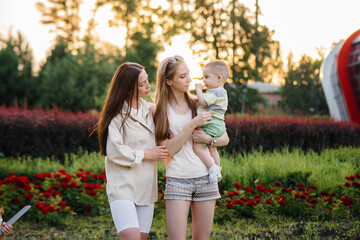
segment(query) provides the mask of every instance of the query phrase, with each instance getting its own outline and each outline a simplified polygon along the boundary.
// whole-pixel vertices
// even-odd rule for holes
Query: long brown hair
[[[154,120],[156,128],[155,129],[155,136],[157,141],[161,141],[170,138],[170,127],[167,112],[167,107],[169,103],[170,98],[174,96],[171,88],[166,82],[166,80],[172,80],[178,67],[180,63],[184,63],[184,59],[180,56],[176,55],[173,57],[169,57],[162,61],[159,66],[157,71],[156,82],[155,103],[155,107]],[[192,117],[196,116],[197,103],[191,98],[187,92],[185,92],[184,95],[187,103],[192,112]]]
[[[139,64],[135,63],[128,62],[120,65],[116,71],[111,81],[109,89],[104,103],[102,109],[98,123],[96,124],[93,132],[97,132],[99,137],[100,153],[101,155],[106,156],[106,147],[108,132],[108,127],[113,119],[117,114],[122,113],[123,104],[126,100],[128,102],[128,106],[125,113],[121,127],[129,116],[132,105],[132,101],[131,101],[134,97],[138,98],[138,78],[140,74],[144,67]]]

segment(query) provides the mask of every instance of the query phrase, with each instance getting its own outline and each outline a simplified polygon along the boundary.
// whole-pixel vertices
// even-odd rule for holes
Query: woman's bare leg
[[[195,240],[209,240],[211,233],[213,222],[214,213],[216,200],[207,200],[209,201],[194,202],[193,201],[191,205],[192,207],[192,239]]]
[[[129,228],[120,232],[119,235],[121,240],[142,240],[139,228]]]
[[[182,240],[186,239],[187,227],[187,222],[189,211],[190,205],[190,201],[180,200],[166,200],[166,213],[167,223],[168,239],[171,240]]]

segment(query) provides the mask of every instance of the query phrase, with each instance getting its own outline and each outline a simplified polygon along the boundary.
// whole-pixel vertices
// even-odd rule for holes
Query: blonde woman
[[[193,230],[192,235],[193,239],[209,239],[213,222],[215,203],[220,196],[217,182],[209,182],[209,172],[207,168],[204,164],[194,152],[193,147],[193,142],[202,142],[210,144],[214,139],[198,128],[210,123],[212,116],[209,112],[204,112],[196,116],[197,108],[197,103],[189,96],[188,92],[191,79],[189,75],[189,70],[182,57],[176,56],[167,58],[161,62],[157,72],[157,78],[155,100],[155,110],[154,117],[156,129],[155,133],[158,144],[166,146],[170,157],[166,164],[166,187],[165,191],[168,238],[171,240],[178,239],[182,240],[186,238],[187,226],[187,219],[190,207],[192,208],[192,221]],[[227,144],[229,140],[226,133],[218,138],[214,146],[222,146]]]
[[[147,97],[150,91],[150,85],[148,81],[148,76],[144,68],[140,65],[136,63],[124,63],[118,68],[113,77],[101,114],[99,121],[96,126],[99,137],[100,151],[105,158],[105,166],[107,181],[106,190],[114,223],[121,239],[126,240],[142,240],[146,239],[150,230],[152,222],[154,209],[154,204],[157,200],[157,161],[162,161],[168,156],[167,149],[163,146],[156,146],[155,135],[155,129],[152,112],[153,104],[144,101],[142,98]]]

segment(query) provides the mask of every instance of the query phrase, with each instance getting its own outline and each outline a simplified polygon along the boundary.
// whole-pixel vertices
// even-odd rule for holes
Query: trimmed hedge
[[[40,109],[31,110],[25,109],[0,107],[0,152],[5,156],[18,156],[25,155],[35,157],[53,156],[59,159],[63,159],[65,153],[74,153],[78,152],[80,148],[85,151],[93,152],[99,150],[97,134],[94,134],[89,137],[93,127],[98,120],[98,116],[88,113],[76,112],[78,113],[65,112],[58,110],[49,110],[45,111]]]
[[[90,152],[99,152],[99,147],[97,134],[89,135],[99,116],[97,114],[65,112],[58,110],[49,110],[45,111],[40,109],[31,110],[25,109],[0,107],[0,155],[7,156],[20,156],[25,155],[35,157],[42,157],[53,156],[59,159],[63,159],[66,153],[77,153],[80,149]],[[258,117],[257,118],[239,117],[226,117],[227,130],[230,140],[228,146],[219,149],[229,152],[249,152],[260,148],[264,151],[271,151],[285,147],[291,148],[311,149],[319,153],[325,148],[336,148],[340,146],[360,147],[360,127],[346,122],[336,122],[329,120],[308,119],[300,118]]]
[[[260,148],[264,151],[271,151],[285,147],[290,149],[299,148],[306,150],[312,149],[319,154],[323,149],[334,148],[345,146],[360,147],[360,126],[355,125],[347,122],[335,122],[331,120],[310,119],[302,118],[298,118],[260,117],[251,118],[245,117],[235,117],[226,118],[227,132],[231,142],[224,148],[228,152],[249,152]]]

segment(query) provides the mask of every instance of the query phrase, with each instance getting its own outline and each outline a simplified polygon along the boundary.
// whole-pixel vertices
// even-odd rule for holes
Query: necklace
[[[183,115],[185,114],[190,110],[187,104],[188,103],[180,104],[170,103],[170,105],[173,110],[174,111],[179,114]]]

